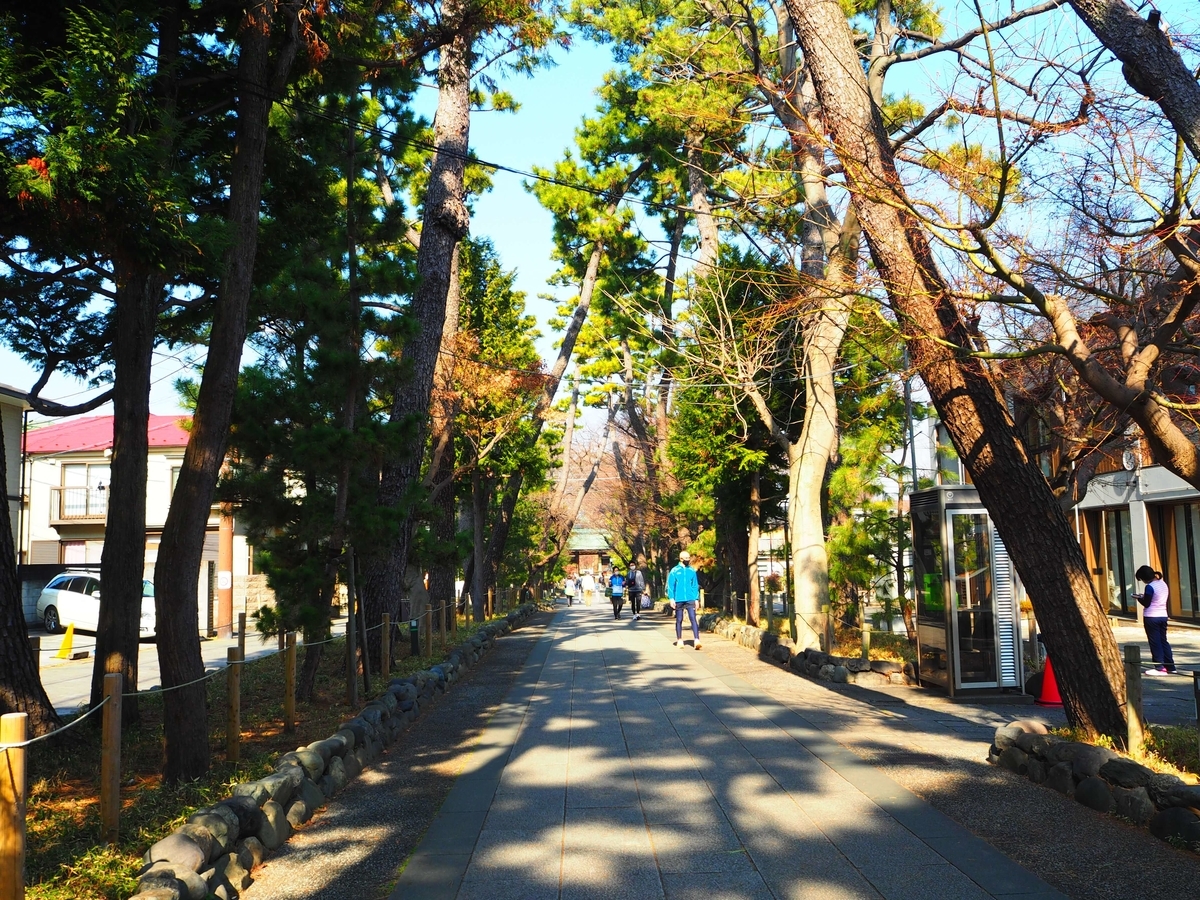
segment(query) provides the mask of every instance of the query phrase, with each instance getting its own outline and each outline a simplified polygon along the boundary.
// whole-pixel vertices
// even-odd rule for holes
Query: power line
[[[263,90],[257,85],[251,85],[248,92],[282,106],[343,127],[349,126],[358,133],[388,141],[392,147],[411,147],[445,155],[463,162],[537,181],[576,190],[603,199],[627,202],[658,211],[688,213],[693,212],[689,206],[659,202],[623,193],[618,196],[613,189],[605,189],[560,178],[521,169],[503,163],[493,162],[433,144],[415,137],[401,137],[382,128],[351,121],[348,117],[324,111],[309,103],[276,97],[265,91],[256,93],[255,89]]]

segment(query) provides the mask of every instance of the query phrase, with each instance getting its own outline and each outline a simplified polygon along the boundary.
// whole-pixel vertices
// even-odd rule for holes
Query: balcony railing
[[[104,522],[107,514],[108,500],[108,492],[101,487],[51,487],[51,525],[73,523]]]

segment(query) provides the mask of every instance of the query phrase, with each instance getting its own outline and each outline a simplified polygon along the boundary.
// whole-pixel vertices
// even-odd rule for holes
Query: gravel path
[[[1055,792],[985,763],[995,725],[1030,715],[1061,722],[1061,714],[1024,706],[955,703],[934,692],[910,688],[872,690],[806,680],[721,637],[706,634],[703,652],[774,699],[791,707],[834,739],[1073,899],[1200,898],[1200,856],[1173,848],[1141,830],[1096,813]],[[292,900],[296,898],[379,900],[388,896],[398,871],[424,833],[461,768],[463,758],[508,691],[550,617],[543,613],[499,640],[491,653],[403,736],[376,765],[367,770],[255,874],[256,882],[242,894],[246,900]],[[669,622],[644,618],[642,625],[670,629]]]
[[[462,767],[462,761],[505,696],[552,616],[541,612],[514,631],[500,637],[490,652],[402,735],[375,764],[369,767],[254,873],[255,882],[240,895],[246,900],[298,900],[303,897],[324,900],[381,900],[388,897],[399,870],[428,827]]]

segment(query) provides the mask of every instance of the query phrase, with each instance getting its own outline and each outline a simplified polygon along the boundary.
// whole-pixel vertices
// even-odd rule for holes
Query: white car
[[[100,581],[94,574],[68,571],[53,578],[40,593],[36,610],[48,633],[55,634],[72,623],[79,630],[95,632],[99,623]],[[154,637],[156,621],[153,582],[144,579],[142,594],[142,608],[139,632],[140,638]]]

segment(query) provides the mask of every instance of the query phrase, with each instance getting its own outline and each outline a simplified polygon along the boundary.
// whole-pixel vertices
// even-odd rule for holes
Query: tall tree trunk
[[[761,482],[760,473],[756,471],[751,474],[749,501],[749,519],[747,557],[748,584],[746,618],[747,624],[757,628],[760,620],[760,607],[761,599],[758,566],[758,555],[761,532]]]
[[[468,152],[472,31],[464,20],[467,5],[461,0],[451,0],[443,5],[444,21],[458,33],[442,48],[438,72],[439,95],[434,127],[435,151],[424,203],[423,223],[416,263],[419,281],[409,310],[417,329],[401,350],[406,377],[395,386],[390,422],[410,424],[413,434],[407,453],[385,462],[379,489],[379,505],[394,509],[411,504],[387,550],[367,561],[363,587],[366,614],[370,624],[380,621],[385,611],[398,620],[415,520],[412,508],[414,491],[420,487],[420,475],[429,428],[428,417],[433,380],[443,333],[454,250],[469,228],[469,213],[465,204],[464,170]],[[372,631],[372,647],[377,647],[379,635]]]
[[[702,134],[690,133],[687,138],[686,161],[691,204],[700,238],[699,250],[693,269],[696,278],[701,279],[710,274],[718,259],[719,251],[719,231],[708,196],[702,155],[704,139]]]
[[[848,324],[854,295],[837,290],[833,296],[815,298],[820,311],[807,318],[801,367],[805,377],[805,409],[801,436],[789,452],[789,507],[793,581],[797,622],[792,636],[807,642],[824,632],[820,623],[821,608],[829,603],[828,556],[826,551],[822,502],[825,477],[837,448],[838,428],[834,375],[841,346]],[[826,274],[825,283],[837,287],[839,271]],[[830,267],[836,270],[839,264],[835,260]]]
[[[482,622],[486,616],[486,591],[488,586],[486,575],[486,557],[487,543],[485,539],[485,528],[488,504],[481,469],[477,466],[472,469],[472,487],[473,561],[471,585],[471,595],[472,621]]]
[[[459,264],[461,243],[453,253],[442,341],[442,352],[435,369],[431,413],[431,434],[432,456],[429,478],[434,515],[434,528],[437,541],[437,555],[431,566],[428,591],[431,607],[438,612],[438,630],[444,633],[450,626],[449,616],[453,615],[455,578],[457,569],[456,539],[457,529],[454,482],[455,455],[454,438],[454,419],[457,407],[455,399],[453,375],[461,293]]]
[[[28,715],[29,732],[33,737],[52,732],[62,724],[42,684],[39,673],[39,663],[31,648],[26,627],[16,557],[9,502],[0,503],[0,714],[24,712]],[[4,485],[7,499],[7,455],[4,444],[3,423],[0,416],[0,485]]]
[[[104,675],[121,672],[126,693],[136,692],[138,683],[139,640],[145,560],[149,396],[157,320],[167,279],[160,267],[147,260],[118,254],[115,266],[113,436],[104,545],[101,558],[100,580],[102,587],[90,696],[92,707],[102,702]],[[154,88],[158,115],[167,121],[174,116],[176,103],[175,66],[178,60],[181,2],[164,3],[158,25],[157,72]],[[136,694],[122,704],[122,723],[131,725],[140,718]],[[171,158],[171,138],[162,138],[164,157]]]
[[[879,108],[873,104],[844,13],[836,0],[786,0],[820,103],[878,271],[907,332],[910,354],[1029,592],[1059,676],[1059,686],[1070,721],[1087,731],[1106,733],[1121,743],[1125,733],[1123,665],[1071,525],[1039,469],[1029,461],[999,391],[982,363],[958,349],[971,347],[970,335],[955,306],[916,217],[903,212],[905,198]]]
[[[205,711],[206,688],[203,683],[188,684],[204,675],[198,635],[197,588],[203,543],[217,479],[224,457],[244,342],[257,243],[268,121],[273,98],[282,88],[299,46],[296,11],[285,6],[289,35],[282,41],[273,67],[270,53],[272,24],[280,7],[274,0],[256,0],[242,21],[239,36],[237,135],[229,193],[230,244],[226,254],[206,362],[190,436],[164,528],[156,574],[157,643],[164,688],[165,778],[169,783],[196,778],[208,769],[210,753]]]
[[[166,282],[164,272],[117,267],[116,282],[113,403],[114,407],[113,436],[106,522],[100,573],[102,589],[97,628],[96,655],[92,672],[90,701],[93,706],[102,702],[104,675],[121,672],[126,693],[137,691],[140,623],[145,560],[149,397],[157,317]],[[122,722],[130,724],[139,720],[137,697],[129,697],[122,705]]]

